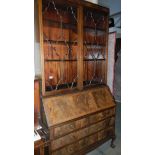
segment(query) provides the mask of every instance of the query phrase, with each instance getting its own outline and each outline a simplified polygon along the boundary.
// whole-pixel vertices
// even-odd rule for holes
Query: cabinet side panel
[[[41,61],[41,67],[42,81],[42,93],[44,96],[45,92],[45,85],[44,70],[44,60],[43,45],[43,30],[42,15],[42,0],[38,0],[38,7],[39,21],[39,32],[40,46]]]

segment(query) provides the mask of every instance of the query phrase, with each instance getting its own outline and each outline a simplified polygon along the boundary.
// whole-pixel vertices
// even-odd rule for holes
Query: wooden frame
[[[77,86],[73,88],[62,89],[58,90],[48,91],[45,89],[46,85],[45,72],[46,67],[45,64],[44,47],[43,30],[43,16],[42,11],[43,7],[42,4],[42,0],[38,0],[39,10],[38,8],[39,14],[39,26],[40,46],[41,60],[42,80],[42,95],[44,96],[55,95],[64,93],[68,92],[72,92],[74,90],[83,90],[84,86],[85,88],[83,81],[84,83],[84,20],[84,10],[85,8],[90,9],[96,11],[103,12],[103,14],[105,18],[105,30],[104,34],[105,38],[105,48],[104,46],[105,52],[105,60],[103,61],[101,60],[102,67],[101,72],[101,74],[103,78],[104,84],[107,84],[107,73],[108,53],[108,25],[109,9],[83,0],[65,0],[65,3],[69,5],[75,6],[77,9],[77,21],[78,19],[77,28],[78,43],[77,64],[77,72],[78,76],[77,81]],[[62,1],[60,0],[53,0],[57,3],[60,3],[61,5]],[[91,62],[92,66],[94,66],[93,62],[92,64]],[[88,86],[91,87],[91,86],[92,85]],[[89,62],[92,60],[88,61]]]
[[[44,71],[44,61],[43,46],[43,30],[42,15],[42,0],[38,0],[38,10],[39,14],[38,12],[39,18],[39,35],[40,33],[39,37],[40,41],[40,46],[41,60],[41,70],[42,74],[41,72],[42,84],[42,92],[44,96],[45,94],[45,86]]]

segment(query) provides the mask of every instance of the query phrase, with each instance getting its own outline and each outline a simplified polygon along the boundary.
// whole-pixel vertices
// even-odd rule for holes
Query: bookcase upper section
[[[107,78],[107,56],[108,48],[107,50],[108,38],[108,21],[109,9],[104,7],[99,6],[92,3],[81,0],[39,0],[39,15],[40,37],[40,42],[42,74],[42,90],[43,96],[62,93],[71,91],[76,90],[81,90],[86,87],[90,87],[95,86],[102,85],[106,84]]]

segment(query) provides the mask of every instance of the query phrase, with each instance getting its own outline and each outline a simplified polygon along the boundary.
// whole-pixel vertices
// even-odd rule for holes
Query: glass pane
[[[46,91],[56,90],[76,87],[77,83],[77,29],[77,8],[74,7],[67,4],[63,2],[59,3],[59,2],[55,0],[56,1],[48,1],[43,3],[43,25],[44,55],[45,79],[45,83]]]
[[[106,30],[106,26],[104,13],[98,11],[85,8],[84,11],[84,86],[94,85],[99,84],[104,84],[105,66],[105,54],[106,36],[105,34]]]

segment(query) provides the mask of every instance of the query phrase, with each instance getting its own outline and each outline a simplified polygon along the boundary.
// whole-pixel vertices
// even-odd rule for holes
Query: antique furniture
[[[44,143],[41,139],[34,142],[34,155],[44,155],[44,149],[43,145]],[[38,134],[38,133],[37,132],[37,134]]]
[[[108,43],[108,25],[109,9],[81,0],[38,0],[39,19],[40,41],[41,62],[42,70],[42,108],[41,115],[42,123],[48,128],[49,134],[49,138],[48,140],[50,148],[49,152],[53,155],[63,155],[78,154],[76,155],[84,154],[106,141],[111,139],[111,146],[114,147],[113,142],[115,138],[115,103],[112,95],[107,85]]]
[[[39,126],[40,111],[40,88],[39,79],[37,78],[35,78],[34,83],[34,127],[36,130]]]
[[[39,78],[35,78],[34,83],[34,155],[44,155],[45,149],[45,145],[47,132],[45,128],[43,128],[42,123],[40,121],[40,80]]]
[[[80,92],[58,96],[49,97],[43,99],[43,104],[46,117],[46,120],[44,120],[44,124],[48,124],[47,125],[50,131],[51,151],[53,155],[58,155],[83,154],[92,149],[96,146],[110,139],[114,140],[115,136],[114,130],[115,128],[115,105],[112,97],[110,93],[108,88],[106,86],[99,88],[91,89]],[[113,142],[112,145],[113,147]]]
[[[35,78],[34,83],[34,154],[37,155],[39,154],[39,151],[41,155],[45,155],[43,154],[44,150],[43,150],[44,148],[42,147],[38,147],[43,144],[43,142],[40,135],[39,134],[37,130],[40,128],[39,122],[40,112],[40,94],[39,79]]]

